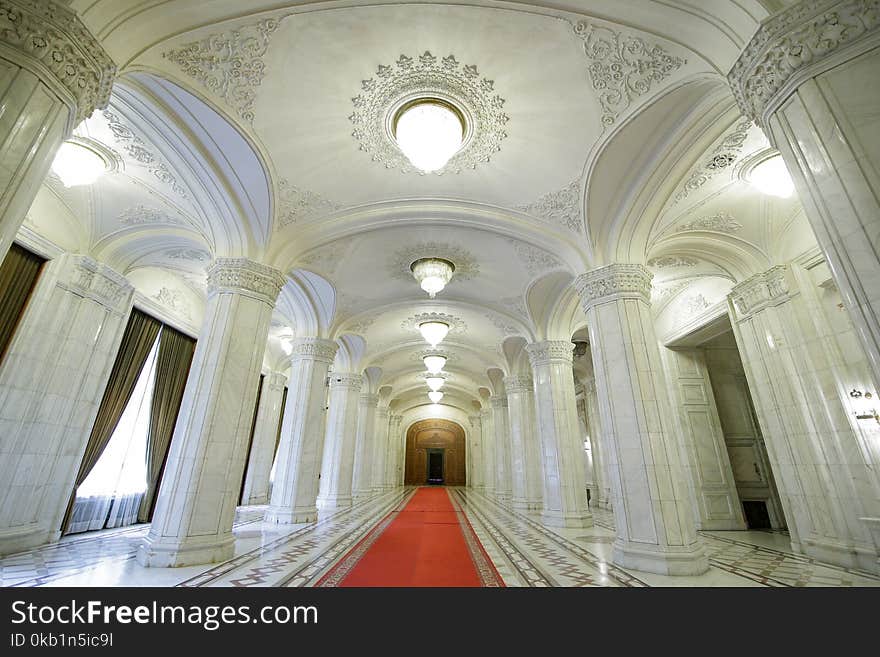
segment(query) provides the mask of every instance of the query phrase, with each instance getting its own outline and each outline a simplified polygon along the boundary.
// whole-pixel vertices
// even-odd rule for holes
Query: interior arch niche
[[[466,445],[464,429],[456,422],[443,419],[426,419],[413,424],[407,431],[404,481],[405,485],[416,485],[441,484],[451,486],[466,486]],[[442,481],[428,481],[436,477],[429,477],[429,469],[434,458],[435,468],[438,455],[442,460]]]

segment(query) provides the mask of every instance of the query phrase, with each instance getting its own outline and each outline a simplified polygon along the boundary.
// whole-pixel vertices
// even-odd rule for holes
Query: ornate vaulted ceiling
[[[526,366],[512,355],[524,340],[567,339],[584,323],[569,283],[574,275],[613,260],[644,262],[655,272],[655,308],[662,336],[671,336],[718,307],[732,284],[769,265],[807,253],[814,247],[797,200],[764,197],[745,181],[750,162],[770,148],[758,129],[742,121],[723,77],[767,11],[759,2],[612,1],[399,3],[345,1],[330,3],[214,0],[73,0],[72,4],[111,53],[122,71],[107,111],[97,112],[77,129],[77,136],[103,151],[114,170],[90,187],[67,188],[50,176],[30,213],[26,227],[68,250],[90,253],[124,272],[139,289],[141,301],[195,333],[203,317],[205,268],[214,256],[249,255],[290,274],[271,328],[266,367],[284,367],[286,345],[295,334],[344,338],[347,368],[377,367],[375,382],[403,406],[424,403],[419,354],[424,347],[413,319],[434,312],[453,318],[454,329],[443,344],[450,358],[447,402],[469,413],[484,391],[500,387],[499,374]],[[472,128],[464,149],[439,173],[413,172],[387,137],[386,115],[398,100],[426,88],[445,93],[463,105]],[[413,259],[431,255],[451,259],[458,273],[436,300],[426,298],[407,270]]]

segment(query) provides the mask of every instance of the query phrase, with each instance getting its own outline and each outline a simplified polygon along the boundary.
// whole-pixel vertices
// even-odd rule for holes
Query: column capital
[[[468,415],[468,420],[472,427],[476,427],[481,421],[481,415],[477,414],[473,415]]]
[[[506,397],[497,395],[490,398],[490,404],[493,409],[497,409],[506,408],[508,405]]]
[[[875,45],[880,34],[880,14],[875,3],[862,0],[802,0],[763,22],[728,74],[728,81],[738,104],[744,115],[760,125],[764,124],[785,98],[804,81]],[[844,54],[841,58],[842,51],[853,51]]]
[[[331,372],[329,375],[331,388],[346,388],[359,391],[363,383],[364,376],[356,373],[342,372]]]
[[[294,338],[291,343],[291,360],[302,359],[310,359],[324,362],[329,365],[333,362],[339,345],[335,341],[316,337],[301,337],[299,338]]]
[[[636,298],[650,305],[651,281],[653,275],[646,267],[640,264],[624,263],[615,263],[598,268],[579,276],[575,281],[575,287],[580,297],[581,305],[585,312],[598,303],[626,298]]]
[[[484,421],[488,419],[491,412],[488,408],[485,408],[481,410],[479,414],[482,421]]]
[[[573,354],[574,344],[570,341],[561,340],[563,341],[546,341],[535,343],[527,344],[525,348],[528,354],[530,362],[533,367],[558,362],[571,365],[573,361]]]
[[[504,377],[504,381],[505,389],[508,394],[515,393],[532,392],[534,388],[532,377],[528,375],[509,375]]]
[[[361,393],[359,400],[360,404],[368,407],[375,408],[377,407],[381,397],[377,394]]]
[[[389,419],[390,412],[387,406],[377,406],[377,418],[383,420]]]
[[[790,290],[787,275],[790,268],[786,265],[778,265],[767,271],[755,275],[733,287],[729,295],[740,315],[745,317],[753,315],[768,306],[781,304],[790,298]]]
[[[286,281],[286,277],[278,270],[246,258],[216,258],[208,269],[207,274],[207,284],[209,296],[219,293],[237,293],[255,297],[274,306],[281,289]]]
[[[282,373],[273,371],[266,374],[264,379],[265,385],[272,389],[282,390],[287,383],[288,377]]]
[[[135,289],[126,278],[106,265],[102,264],[87,256],[75,254],[67,254],[59,277],[58,286],[80,296],[87,297],[115,312],[122,313],[127,312],[129,299]]]

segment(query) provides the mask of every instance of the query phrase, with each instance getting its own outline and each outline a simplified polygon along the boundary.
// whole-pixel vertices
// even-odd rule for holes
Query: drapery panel
[[[0,265],[0,362],[2,362],[32,292],[46,260],[14,243]]]

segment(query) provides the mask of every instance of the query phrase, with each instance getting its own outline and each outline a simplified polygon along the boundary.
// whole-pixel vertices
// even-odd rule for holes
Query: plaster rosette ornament
[[[360,150],[388,169],[395,169],[403,173],[434,174],[459,173],[489,161],[494,153],[500,151],[509,118],[504,112],[505,99],[495,92],[494,81],[481,75],[475,65],[463,65],[452,55],[438,57],[427,51],[413,58],[403,54],[393,64],[379,65],[374,77],[362,81],[360,93],[352,98],[354,110],[349,118],[353,125],[352,135],[358,143]]]

